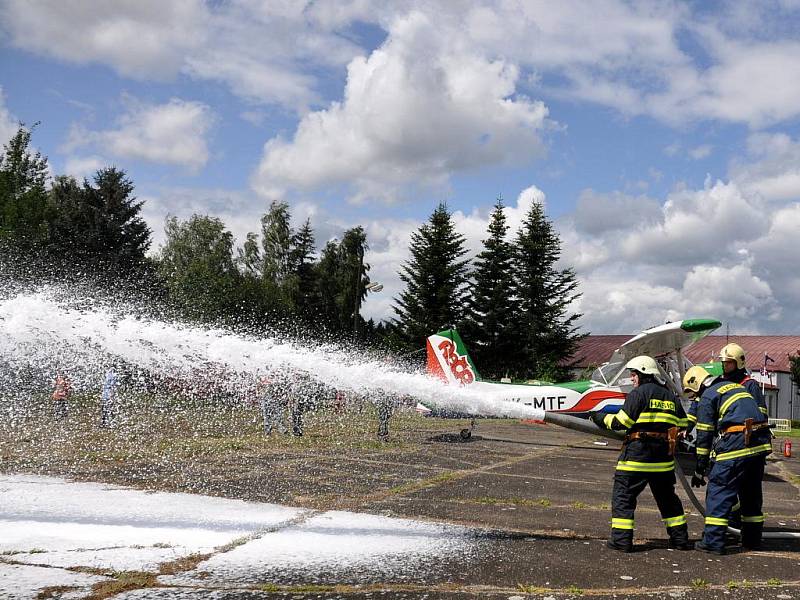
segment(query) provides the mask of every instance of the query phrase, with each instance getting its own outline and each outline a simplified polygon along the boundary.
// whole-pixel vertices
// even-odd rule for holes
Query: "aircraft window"
[[[621,371],[624,372],[624,361],[618,360],[613,360],[595,369],[590,380],[606,385],[612,385],[619,376]]]

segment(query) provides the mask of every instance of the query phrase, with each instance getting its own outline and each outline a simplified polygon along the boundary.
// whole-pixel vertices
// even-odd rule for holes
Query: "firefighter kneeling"
[[[639,356],[626,363],[635,387],[626,397],[623,407],[615,414],[592,413],[592,420],[602,428],[628,431],[616,468],[612,500],[612,533],[607,547],[629,553],[633,547],[634,515],[638,495],[649,485],[661,514],[669,536],[669,547],[681,550],[691,550],[693,546],[688,539],[687,523],[682,504],[675,492],[674,453],[679,430],[687,426],[686,416],[679,400],[664,384],[657,363],[649,356]]]
[[[697,468],[691,484],[697,487],[705,484],[704,477],[710,465],[706,498],[706,514],[703,540],[695,545],[697,549],[716,554],[725,554],[725,539],[729,516],[738,496],[741,502],[742,546],[751,550],[760,547],[764,520],[762,510],[762,481],[767,454],[771,452],[771,435],[766,417],[753,397],[744,386],[712,376],[701,366],[692,366],[686,373],[683,380],[684,391],[700,398],[697,409]]]

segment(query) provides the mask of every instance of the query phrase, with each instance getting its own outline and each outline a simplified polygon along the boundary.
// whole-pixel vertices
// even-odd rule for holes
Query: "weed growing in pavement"
[[[517,589],[522,592],[528,594],[540,594],[549,591],[549,589],[544,587],[529,585],[518,583],[517,585]]]
[[[37,595],[35,596],[36,600],[45,600],[62,598],[66,594],[77,590],[78,588],[71,586],[48,586],[39,591]]]
[[[709,582],[701,578],[695,578],[690,581],[693,588],[704,589],[708,587],[709,587]]]
[[[124,571],[122,572],[112,572],[112,580],[95,583],[92,587],[92,592],[85,600],[104,600],[126,591],[135,590],[146,588],[158,587],[157,576],[155,573],[135,571]]]
[[[463,475],[457,472],[450,471],[425,479],[407,483],[390,489],[388,493],[400,495],[416,491],[460,478]]]
[[[574,595],[582,595],[584,592],[584,590],[574,585],[572,585],[567,588],[567,592]]]
[[[767,580],[767,584],[771,586],[780,586],[783,582],[779,579],[775,578],[771,578]]]
[[[727,582],[726,587],[729,589],[734,589],[738,588],[738,583],[732,580]]]
[[[525,506],[534,506],[538,505],[543,506],[550,506],[551,502],[546,499],[532,499],[515,497],[505,498],[501,498],[486,496],[471,499],[471,502],[488,505],[502,505]]]
[[[589,504],[586,503],[581,501],[576,501],[571,504],[572,508],[580,509],[584,509],[589,508]]]

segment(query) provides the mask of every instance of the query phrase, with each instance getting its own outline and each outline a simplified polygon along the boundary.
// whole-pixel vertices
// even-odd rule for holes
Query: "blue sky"
[[[367,227],[373,278],[384,283],[384,291],[370,296],[363,313],[376,318],[389,318],[410,236],[441,199],[447,201],[472,251],[478,251],[495,197],[503,195],[514,228],[531,202],[543,200],[563,239],[563,265],[576,268],[584,295],[576,304],[586,330],[598,333],[630,332],[681,316],[714,316],[729,323],[732,333],[800,333],[800,280],[795,239],[800,229],[800,9],[798,0],[738,3],[626,2],[599,0],[593,2],[356,0],[302,2],[121,0],[117,2],[0,0],[0,135],[8,140],[18,121],[39,122],[33,141],[49,158],[53,172],[83,177],[110,163],[126,169],[134,182],[158,250],[167,213],[185,218],[196,212],[220,215],[239,238],[258,228],[258,219],[272,198],[288,200],[297,224],[310,217],[320,245],[358,223]]]

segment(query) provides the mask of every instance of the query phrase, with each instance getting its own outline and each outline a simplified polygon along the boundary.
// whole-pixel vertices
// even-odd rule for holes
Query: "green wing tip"
[[[687,332],[708,331],[714,330],[720,327],[722,323],[716,320],[710,319],[691,319],[682,321],[680,328]]]

